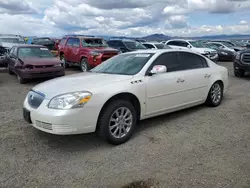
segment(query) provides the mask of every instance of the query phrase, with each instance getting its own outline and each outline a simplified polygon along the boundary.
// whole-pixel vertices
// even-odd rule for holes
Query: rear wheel
[[[136,111],[134,107],[129,101],[120,100],[117,100],[110,102],[106,108],[103,111],[98,121],[98,127],[97,131],[99,135],[110,143],[116,145],[121,144],[127,141],[132,135],[134,131],[136,124],[137,120]]]
[[[223,84],[220,82],[215,82],[211,87],[207,97],[206,104],[209,106],[216,107],[220,105],[223,97]]]
[[[88,62],[86,58],[84,58],[82,59],[80,65],[81,63],[81,68],[82,72],[85,72],[89,70],[89,66]]]

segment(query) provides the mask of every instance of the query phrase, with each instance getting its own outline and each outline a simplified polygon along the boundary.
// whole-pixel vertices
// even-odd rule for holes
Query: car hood
[[[107,47],[92,47],[91,46],[90,51],[100,52],[98,53],[104,53],[113,52],[114,54],[114,52],[118,53],[118,50],[113,48]]]
[[[94,89],[102,87],[106,85],[113,84],[116,82],[120,82],[126,80],[132,79],[134,77],[129,75],[106,74],[96,73],[86,72],[84,73],[75,74],[68,76],[66,76],[50,80],[42,83],[34,87],[33,90],[44,94],[47,99],[50,99],[58,95],[71,92],[80,91],[88,91],[94,93]]]
[[[63,63],[57,58],[37,58],[34,57],[30,58],[18,58],[26,65],[32,65],[36,66],[39,65],[37,66],[42,65],[53,65]]]

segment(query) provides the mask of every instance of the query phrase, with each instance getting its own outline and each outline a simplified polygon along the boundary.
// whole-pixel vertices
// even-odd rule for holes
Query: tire
[[[134,107],[129,101],[119,100],[115,100],[111,102],[105,108],[100,115],[98,122],[97,132],[99,136],[111,144],[116,145],[122,144],[123,143],[127,141],[132,135],[136,126],[137,122],[137,115],[136,111]],[[124,116],[119,118],[117,115],[117,112],[120,116],[122,112],[122,110],[124,110],[123,112]]]
[[[217,82],[214,83],[211,87],[208,94],[205,104],[212,107],[216,107],[220,105],[223,98],[223,85],[222,83],[217,81]]]
[[[235,70],[234,68],[234,75],[237,77],[244,77],[245,73],[245,71],[243,70]]]
[[[17,76],[18,80],[20,84],[25,84],[26,82],[26,80],[22,78],[18,75]]]
[[[65,58],[64,54],[62,54],[61,56],[60,54],[60,59],[63,63],[63,65],[65,68],[69,67],[69,66]]]
[[[9,75],[13,75],[14,74],[11,70],[9,66],[10,65],[7,65],[8,73]]]
[[[84,72],[88,71],[89,69],[89,64],[86,58],[82,58],[81,62],[80,63],[81,71]]]

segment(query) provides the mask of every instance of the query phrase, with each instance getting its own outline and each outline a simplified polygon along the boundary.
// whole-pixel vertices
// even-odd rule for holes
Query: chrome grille
[[[33,108],[37,109],[43,101],[45,97],[43,94],[33,91],[31,91],[29,92],[27,98],[28,96],[28,104]]]
[[[52,130],[52,124],[39,121],[36,121],[35,125],[36,123],[36,126],[43,128],[43,129]]]
[[[243,53],[242,56],[241,61],[242,59],[242,63],[246,64],[250,64],[250,53]]]

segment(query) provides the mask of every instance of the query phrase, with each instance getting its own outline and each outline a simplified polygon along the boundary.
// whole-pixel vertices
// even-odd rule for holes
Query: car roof
[[[135,42],[135,40],[129,39],[111,39],[108,41],[122,41]]]
[[[196,54],[198,53],[193,52],[188,49],[187,50],[185,49],[147,49],[143,50],[138,50],[130,52],[126,52],[131,54],[134,53],[136,54],[141,53],[148,53],[159,54],[167,52],[187,52]]]
[[[163,44],[160,42],[144,42],[141,44]]]
[[[104,39],[102,37],[88,36],[66,36],[62,38],[73,38],[86,39]]]
[[[17,36],[7,35],[0,35],[0,38],[18,38],[16,39],[23,38],[21,36]]]
[[[186,39],[171,39],[166,42],[173,41],[192,41],[194,40]]]

